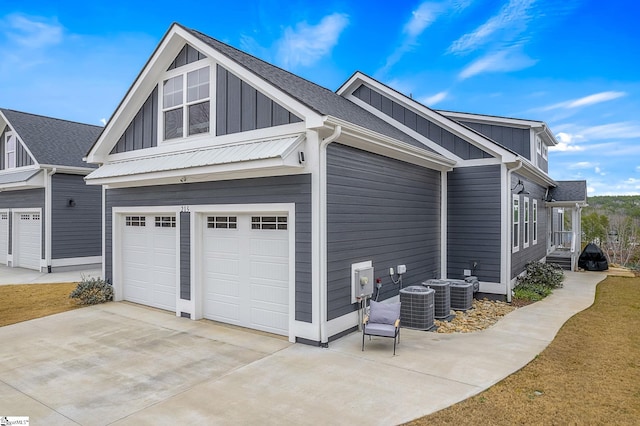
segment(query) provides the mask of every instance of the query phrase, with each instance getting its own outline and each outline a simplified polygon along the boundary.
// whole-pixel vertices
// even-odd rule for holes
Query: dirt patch
[[[8,325],[36,318],[38,318],[82,307],[73,300],[69,298],[69,294],[76,288],[77,283],[58,283],[56,284],[35,284],[13,285],[4,285],[0,286],[0,299],[2,302],[0,305],[0,326]]]
[[[534,424],[637,424],[640,417],[640,350],[640,278],[610,277],[598,285],[594,305],[573,317],[563,326],[554,340],[539,356],[522,369],[484,392],[441,411],[414,421],[410,425],[451,425],[484,424],[499,425]]]

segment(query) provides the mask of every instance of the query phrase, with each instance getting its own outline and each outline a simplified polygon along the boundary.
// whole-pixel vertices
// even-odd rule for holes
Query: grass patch
[[[70,293],[77,287],[77,283],[41,284],[7,285],[1,285],[0,288],[0,326],[8,325],[67,311],[81,307],[74,300],[69,298]]]
[[[454,425],[477,424],[505,425],[528,424],[637,424],[640,417],[640,304],[640,278],[615,277],[610,276],[598,285],[594,305],[571,318],[560,330],[553,342],[527,366],[485,391],[469,399],[433,414],[414,421],[409,425]]]

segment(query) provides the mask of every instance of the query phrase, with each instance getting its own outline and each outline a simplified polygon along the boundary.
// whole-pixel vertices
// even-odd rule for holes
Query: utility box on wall
[[[361,263],[352,265],[352,275],[351,279],[352,283],[352,302],[355,303],[360,298],[373,296],[374,286],[374,269],[371,262],[363,262]]]

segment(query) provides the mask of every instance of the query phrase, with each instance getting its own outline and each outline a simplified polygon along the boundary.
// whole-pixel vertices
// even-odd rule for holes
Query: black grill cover
[[[589,243],[584,249],[581,254],[578,261],[578,266],[584,270],[593,271],[604,271],[608,269],[608,262],[603,252],[597,245],[593,243]]]

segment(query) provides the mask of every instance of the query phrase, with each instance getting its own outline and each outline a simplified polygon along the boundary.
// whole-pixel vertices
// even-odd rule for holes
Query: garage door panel
[[[263,218],[246,214],[233,217],[234,229],[218,229],[207,226],[203,232],[203,253],[200,258],[203,263],[204,283],[206,296],[203,308],[204,317],[216,320],[275,333],[287,335],[289,318],[289,270],[288,231],[284,229],[262,228]],[[212,223],[211,217],[207,217],[207,225]]]
[[[122,275],[124,299],[135,302],[163,309],[175,311],[176,307],[176,258],[176,237],[175,216],[162,216],[162,220],[157,220],[158,216],[150,215],[139,215],[135,216],[126,216],[121,232],[122,238]]]
[[[15,243],[14,262],[16,266],[38,270],[40,269],[41,249],[41,238],[42,226],[40,213],[22,212],[17,212],[14,216],[14,223],[17,228],[16,233],[17,237]]]

